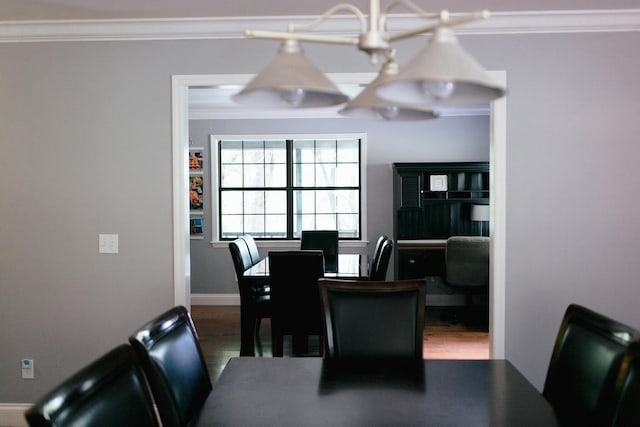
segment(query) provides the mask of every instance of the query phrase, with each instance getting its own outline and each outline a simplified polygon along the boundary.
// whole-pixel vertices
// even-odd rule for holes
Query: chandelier
[[[275,58],[239,92],[232,97],[236,102],[263,107],[308,108],[346,104],[338,113],[356,117],[371,117],[389,120],[423,120],[439,117],[439,108],[485,104],[506,94],[506,88],[494,81],[486,70],[468,53],[461,47],[452,27],[489,17],[488,10],[453,18],[446,10],[436,14],[426,12],[409,0],[395,0],[381,12],[379,0],[370,0],[368,17],[354,5],[344,3],[334,6],[314,21],[304,25],[289,24],[286,32],[245,30],[245,36],[255,38],[281,40],[281,45]],[[313,64],[304,55],[300,42],[351,45],[366,53],[374,65],[382,62],[379,75],[351,100]],[[313,34],[312,29],[333,15],[345,11],[354,14],[360,21],[360,34],[354,37]],[[416,15],[428,22],[425,26],[396,33],[388,33],[386,24],[391,8],[403,5]],[[431,34],[427,44],[402,70],[396,61],[393,42],[423,34]]]

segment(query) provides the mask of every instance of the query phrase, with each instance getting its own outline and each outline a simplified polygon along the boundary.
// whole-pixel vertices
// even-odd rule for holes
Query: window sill
[[[295,249],[299,248],[299,240],[292,240],[288,241],[280,240],[275,240],[271,241],[267,240],[256,240],[257,247],[280,248]],[[367,246],[369,242],[364,240],[348,240],[348,241],[339,241],[339,248],[362,248]],[[228,248],[230,241],[211,241],[210,243],[213,248]]]

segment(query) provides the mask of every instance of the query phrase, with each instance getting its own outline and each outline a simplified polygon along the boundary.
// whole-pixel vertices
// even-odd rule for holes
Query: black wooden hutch
[[[489,221],[473,221],[471,217],[472,207],[476,205],[489,205],[489,162],[448,162],[446,163],[393,163],[394,194],[395,278],[400,279],[419,278],[429,276],[442,276],[444,272],[444,243],[448,237],[456,235],[489,235]]]

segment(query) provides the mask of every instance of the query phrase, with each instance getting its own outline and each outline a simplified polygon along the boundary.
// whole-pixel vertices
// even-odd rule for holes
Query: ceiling
[[[343,105],[319,108],[288,109],[270,108],[254,108],[234,102],[231,97],[242,89],[242,85],[223,85],[208,87],[193,87],[189,89],[189,119],[207,119],[222,118],[226,119],[281,118],[339,118],[344,117],[337,112]],[[355,96],[362,88],[356,84],[338,84],[339,89],[351,98]]]
[[[241,85],[224,85],[209,87],[193,87],[189,89],[189,118],[198,120],[207,119],[272,119],[317,118],[347,118],[337,112],[345,105],[316,108],[269,108],[269,109],[248,107],[234,102],[231,97],[241,89]],[[440,116],[472,116],[489,115],[490,110],[489,105],[476,105],[464,107],[439,108]],[[344,83],[338,82],[337,87],[351,98],[355,97],[362,88],[362,85],[354,83]]]
[[[329,8],[341,2],[334,0],[270,0],[266,1],[244,0],[1,0],[0,5],[0,21],[31,20],[64,20],[109,19],[197,18],[210,17],[275,16],[285,16],[320,15]],[[522,11],[600,9],[625,9],[637,8],[637,0],[609,0],[605,2],[598,0],[485,0],[480,2],[473,0],[414,0],[415,3],[431,12],[447,9],[453,12],[469,12],[484,8],[493,11]],[[368,11],[368,0],[348,0],[364,12]],[[411,12],[402,6],[393,8],[392,13],[406,13]],[[383,8],[393,1],[380,1]]]
[[[296,15],[319,14],[334,3],[328,0],[273,0],[262,2],[258,2],[251,0],[230,1],[218,0],[1,0],[0,5],[0,20],[47,20],[70,19],[128,19],[161,18],[217,17],[226,16],[261,16]],[[354,0],[354,4],[365,5],[367,0]]]

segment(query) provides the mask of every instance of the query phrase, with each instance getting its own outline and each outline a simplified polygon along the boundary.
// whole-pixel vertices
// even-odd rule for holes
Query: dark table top
[[[339,278],[344,279],[356,279],[366,277],[368,273],[367,257],[359,254],[338,254],[337,266],[326,268],[325,277]],[[244,276],[248,278],[263,278],[269,276],[269,258],[267,256],[256,264],[245,271]]]
[[[373,362],[329,360],[320,358],[232,358],[216,383],[200,415],[198,425],[213,426],[403,426],[411,425],[476,427],[481,426],[554,426],[558,424],[552,408],[536,389],[520,374],[510,362],[503,360],[437,360],[392,362],[386,361]]]

